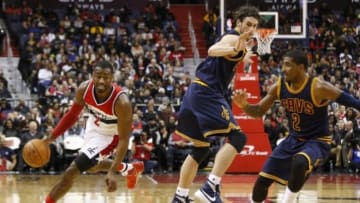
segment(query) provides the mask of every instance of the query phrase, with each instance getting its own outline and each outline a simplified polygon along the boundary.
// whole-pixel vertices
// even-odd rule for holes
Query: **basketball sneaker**
[[[202,203],[223,203],[223,202],[220,197],[220,185],[216,185],[210,181],[208,180],[199,190],[195,192],[195,199],[200,201]]]
[[[144,163],[141,161],[137,162],[130,163],[133,165],[133,169],[129,170],[127,176],[127,185],[128,189],[132,189],[136,186],[138,179],[144,170]]]
[[[194,200],[191,200],[188,196],[184,197],[186,196],[181,196],[177,194],[176,193],[172,201],[170,202],[173,203],[189,203],[193,201]]]

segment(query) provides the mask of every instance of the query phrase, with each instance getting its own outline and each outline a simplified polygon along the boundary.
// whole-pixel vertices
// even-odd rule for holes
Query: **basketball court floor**
[[[104,178],[105,174],[98,174],[94,175],[83,175],[78,178],[69,193],[57,203],[169,203],[175,190],[179,174],[143,175],[140,179],[137,188],[129,191],[126,187],[125,178],[119,175],[119,179],[118,190],[112,194],[105,191]],[[339,174],[327,175],[314,174],[308,181],[301,192],[297,202],[302,203],[335,203],[360,202],[360,175]],[[26,175],[14,174],[0,174],[0,203],[41,203],[52,185],[60,178],[60,175],[44,175],[30,174]],[[249,198],[252,186],[256,179],[256,175],[227,175],[223,178],[222,195],[224,202],[241,203],[250,203]],[[280,202],[284,191],[284,186],[273,184],[269,192],[267,203]],[[206,174],[198,176],[191,188],[191,195],[201,186],[206,177]]]

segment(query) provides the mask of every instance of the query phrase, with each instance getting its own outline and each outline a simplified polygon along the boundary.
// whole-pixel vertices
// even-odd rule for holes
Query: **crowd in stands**
[[[133,124],[133,134],[129,148],[129,160],[144,160],[147,173],[177,170],[192,144],[174,133],[176,125],[176,115],[183,95],[191,81],[189,73],[175,74],[174,69],[183,66],[183,50],[176,20],[163,4],[151,2],[141,11],[131,10],[125,6],[119,9],[98,12],[80,9],[71,4],[66,9],[51,11],[40,5],[32,6],[25,3],[20,6],[6,8],[6,20],[12,34],[17,40],[21,56],[19,68],[24,78],[31,88],[32,94],[38,96],[36,102],[30,106],[24,100],[19,100],[15,106],[4,100],[0,100],[0,126],[5,137],[18,137],[21,141],[20,147],[15,150],[17,156],[16,167],[12,170],[21,171],[30,170],[21,157],[21,149],[28,139],[41,138],[51,133],[53,128],[71,104],[75,89],[82,82],[89,79],[93,62],[101,58],[111,61],[115,68],[115,82],[127,90],[134,105]],[[360,20],[355,12],[342,12],[332,11],[323,6],[309,7],[309,40],[304,44],[303,40],[274,40],[272,47],[272,54],[260,57],[259,67],[260,87],[263,96],[267,91],[269,86],[275,82],[281,72],[281,58],[286,51],[295,47],[301,47],[307,51],[310,64],[308,70],[310,75],[319,77],[332,83],[360,99]],[[352,109],[332,103],[329,107],[330,127],[334,142],[331,156],[324,165],[357,172],[355,161],[360,155],[360,115]],[[75,136],[82,138],[85,129],[86,113],[84,113],[77,124],[51,145],[52,156],[49,165],[43,168],[46,171],[61,171],[68,165],[77,149],[65,142]],[[288,120],[284,112],[284,108],[277,104],[264,116],[264,129],[268,134],[273,149],[288,133]],[[215,138],[212,142],[212,155],[207,159],[206,164],[212,159],[222,141]],[[211,15],[204,18],[206,31],[215,29],[205,24],[219,17]],[[6,79],[0,78],[0,92],[2,97],[1,84],[6,88]]]
[[[177,70],[182,69],[184,47],[181,46],[181,40],[178,34],[178,25],[172,13],[160,2],[149,2],[142,11],[132,10],[125,6],[121,8],[99,11],[77,8],[76,4],[69,4],[67,9],[50,10],[41,5],[28,5],[24,0],[21,6],[9,6],[6,10],[6,20],[11,33],[16,40],[21,54],[20,59],[19,69],[30,88],[32,94],[38,98],[35,105],[28,106],[21,100],[17,106],[11,106],[5,101],[8,108],[1,108],[2,116],[2,131],[5,136],[15,136],[21,139],[21,144],[18,154],[19,163],[17,169],[21,171],[26,170],[26,164],[24,164],[20,155],[21,148],[29,138],[41,138],[50,133],[53,128],[71,104],[75,90],[80,83],[90,78],[92,66],[96,60],[103,59],[108,60],[114,65],[115,71],[114,79],[116,83],[122,86],[127,91],[134,106],[134,117],[138,118],[137,124],[134,123],[134,137],[141,136],[146,133],[148,138],[153,140],[153,153],[160,165],[163,171],[174,168],[171,161],[166,160],[175,158],[166,156],[168,140],[173,132],[176,120],[174,116],[179,107],[180,100],[191,80],[189,73]],[[66,158],[68,151],[64,150],[64,142],[60,140],[52,148],[52,160]],[[49,169],[61,170],[56,161],[50,161]],[[76,126],[63,138],[83,131],[75,130]],[[141,158],[136,156],[131,158]]]

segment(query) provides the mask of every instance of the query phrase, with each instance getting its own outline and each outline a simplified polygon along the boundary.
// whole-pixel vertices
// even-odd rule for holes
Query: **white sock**
[[[134,168],[132,164],[124,163],[125,162],[122,163],[123,165],[122,171],[121,169],[120,172],[126,175],[126,173]]]
[[[297,197],[298,193],[298,192],[295,193],[291,191],[287,186],[286,188],[282,202],[283,203],[294,203]]]
[[[216,176],[212,174],[210,174],[208,178],[208,180],[215,184],[215,185],[219,185],[221,181],[221,177]]]
[[[185,197],[189,196],[189,189],[180,187],[177,187],[176,192],[176,194],[180,196]]]

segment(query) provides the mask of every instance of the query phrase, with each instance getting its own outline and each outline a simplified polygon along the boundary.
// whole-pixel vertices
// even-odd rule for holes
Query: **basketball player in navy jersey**
[[[209,136],[227,136],[228,142],[222,146],[216,155],[213,168],[202,188],[195,193],[195,198],[201,202],[205,202],[218,203],[222,202],[220,195],[220,184],[221,178],[232,162],[236,154],[242,150],[246,142],[246,137],[241,131],[237,123],[232,114],[231,107],[226,98],[229,84],[233,78],[238,62],[243,61],[249,63],[252,54],[246,50],[246,46],[257,27],[260,18],[258,10],[254,7],[241,7],[238,11],[238,15],[235,28],[222,36],[208,49],[208,57],[196,68],[196,77],[188,89],[185,95],[179,112],[178,125],[176,131],[177,134],[193,142],[194,146],[191,153],[186,158],[181,168],[179,182],[172,203],[184,202],[186,203],[191,201],[189,197],[189,188],[196,175],[199,165],[209,153]]]
[[[138,177],[144,169],[143,162],[137,162],[130,164],[122,163],[127,151],[128,147],[132,121],[132,105],[127,95],[120,87],[113,83],[113,65],[107,61],[100,61],[95,64],[91,80],[83,82],[77,90],[74,102],[70,109],[62,118],[52,133],[51,137],[45,140],[50,143],[62,134],[73,125],[74,125],[85,106],[89,112],[89,117],[87,121],[83,147],[80,150],[79,154],[67,169],[60,180],[51,190],[45,199],[45,203],[54,203],[69,191],[76,177],[85,171],[93,172],[102,171],[107,171],[105,183],[109,192],[115,191],[117,188],[116,172],[121,172],[127,174],[127,182],[128,188],[134,188]],[[107,158],[116,150],[113,161]]]
[[[243,90],[236,90],[233,94],[233,100],[235,104],[241,108],[249,115],[255,117],[261,117],[271,106],[275,100],[279,100],[281,104],[285,109],[290,122],[290,135],[276,147],[262,169],[253,188],[252,199],[253,202],[263,202],[266,198],[270,186],[274,181],[287,186],[282,203],[291,203],[295,201],[298,193],[304,184],[312,169],[328,156],[330,148],[331,138],[329,134],[328,114],[327,107],[330,101],[335,101],[346,106],[353,107],[360,110],[360,101],[329,83],[314,77],[308,76],[306,72],[308,64],[306,54],[298,50],[292,50],[287,53],[283,59],[282,71],[283,75],[269,90],[266,96],[258,104],[249,104],[247,101],[247,93]]]

